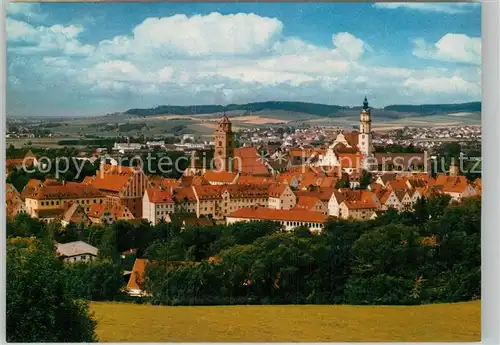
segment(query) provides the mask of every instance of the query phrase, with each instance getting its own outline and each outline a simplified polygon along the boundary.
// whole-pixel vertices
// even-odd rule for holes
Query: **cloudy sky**
[[[132,107],[153,107],[158,105],[223,104],[273,100],[290,100],[345,105],[359,105],[366,93],[374,107],[396,104],[448,103],[481,100],[480,76],[481,72],[481,9],[479,4],[439,3],[335,4],[321,3],[272,4],[94,3],[26,3],[9,5],[7,11],[7,115],[54,115],[59,116],[92,115],[125,110]]]

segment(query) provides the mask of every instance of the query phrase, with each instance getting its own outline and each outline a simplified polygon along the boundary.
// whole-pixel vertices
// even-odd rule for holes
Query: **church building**
[[[345,172],[349,174],[362,169],[381,172],[388,171],[399,171],[403,172],[411,170],[419,170],[424,171],[426,167],[430,170],[429,160],[426,153],[394,153],[376,152],[373,143],[371,112],[367,98],[365,97],[362,108],[360,112],[360,121],[359,132],[344,133],[344,132],[339,133],[334,141],[328,148],[326,153],[320,156],[316,165],[320,167],[337,167]]]

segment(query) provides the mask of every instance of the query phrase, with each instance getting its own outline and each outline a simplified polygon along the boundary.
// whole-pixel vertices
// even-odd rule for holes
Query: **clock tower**
[[[219,171],[232,171],[232,160],[234,156],[234,134],[232,131],[232,125],[225,113],[224,114],[221,119],[217,122],[217,126],[214,134],[215,148],[214,157],[215,169]]]
[[[360,153],[366,157],[372,155],[372,142],[371,119],[371,109],[369,106],[366,95],[363,103],[363,107],[360,113],[360,131],[358,137],[358,146]]]

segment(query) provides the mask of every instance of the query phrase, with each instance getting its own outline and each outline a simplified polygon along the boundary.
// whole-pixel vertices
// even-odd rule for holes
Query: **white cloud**
[[[480,83],[469,82],[457,76],[454,76],[449,78],[445,77],[423,78],[419,79],[413,78],[408,78],[404,83],[405,87],[427,94],[441,93],[448,94],[470,94],[479,95],[481,91]]]
[[[360,39],[347,32],[335,34],[332,37],[332,42],[337,48],[341,56],[345,57],[351,60],[358,60],[362,56],[364,52],[367,47],[365,43]]]
[[[113,55],[118,56],[128,54],[175,56],[188,56],[192,57],[222,55],[244,55],[261,53],[271,48],[274,43],[280,38],[283,25],[278,19],[263,17],[253,14],[238,14],[224,15],[217,13],[212,13],[207,15],[197,15],[189,17],[180,14],[169,17],[157,18],[148,18],[134,28],[132,37],[120,36],[100,43],[99,48],[106,55]]]
[[[83,27],[75,25],[63,26],[64,25],[42,26],[35,27],[23,21],[15,20],[17,19],[7,18],[6,23],[6,33],[8,45],[7,49],[14,52],[21,53],[45,53],[56,52],[71,55],[87,55],[93,52],[94,47],[80,43],[78,37],[83,30]]]
[[[187,17],[183,15],[161,18],[147,18],[129,33],[98,42],[93,46],[81,43],[80,37],[85,27],[78,25],[35,26],[12,18],[7,19],[8,54],[32,61],[32,67],[11,58],[8,75],[17,77],[10,83],[20,89],[36,76],[41,87],[59,85],[58,90],[75,90],[100,99],[111,99],[125,109],[132,99],[138,98],[136,106],[148,106],[152,104],[177,104],[243,102],[263,100],[295,100],[344,104],[358,104],[366,92],[381,104],[408,102],[411,95],[411,102],[450,101],[459,94],[463,102],[480,98],[480,69],[475,65],[444,68],[402,68],[369,64],[363,57],[373,50],[368,43],[348,32],[333,33],[331,44],[323,46],[308,43],[297,37],[282,36],[283,25],[279,20],[250,14],[223,15],[214,13],[208,15]],[[480,51],[470,40],[452,35],[444,37],[432,47],[423,41],[417,42],[414,53],[421,57],[451,61],[476,61],[471,52]],[[30,71],[22,76],[22,69]]]
[[[6,8],[6,12],[7,16],[16,17],[23,17],[30,21],[36,20],[42,20],[46,18],[46,14],[42,13],[40,9],[40,4],[36,3],[20,3],[10,2]]]
[[[468,3],[463,2],[461,3],[426,3],[398,2],[388,2],[386,3],[380,2],[373,5],[373,6],[378,8],[389,9],[401,9],[415,10],[425,12],[430,12],[452,14],[457,14],[466,13],[471,11],[480,6],[480,3],[476,3],[472,2]]]
[[[471,37],[461,34],[448,33],[433,45],[426,42],[422,39],[418,39],[414,41],[413,55],[422,58],[453,62],[459,62],[480,65],[481,63],[481,38]]]

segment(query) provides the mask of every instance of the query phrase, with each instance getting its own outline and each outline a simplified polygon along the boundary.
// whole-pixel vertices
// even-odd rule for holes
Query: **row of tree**
[[[179,225],[163,223],[153,226],[145,222],[134,224],[122,221],[105,227],[95,226],[88,228],[74,224],[64,228],[55,224],[45,224],[23,215],[7,222],[8,237],[26,236],[48,237],[59,242],[82,240],[100,248],[99,259],[93,263],[73,265],[67,268],[66,282],[73,294],[83,298],[95,300],[122,300],[123,270],[131,270],[135,257],[143,257],[150,260],[142,287],[151,293],[151,303],[162,304],[316,303],[379,304],[413,304],[463,301],[480,297],[480,230],[481,204],[479,199],[469,199],[459,204],[452,204],[446,195],[419,200],[413,212],[398,213],[391,210],[370,221],[356,221],[336,220],[328,222],[320,235],[312,234],[304,227],[292,232],[284,232],[281,226],[274,222],[256,222],[206,227],[188,226],[181,230]],[[136,249],[135,255],[121,255],[129,249]]]

